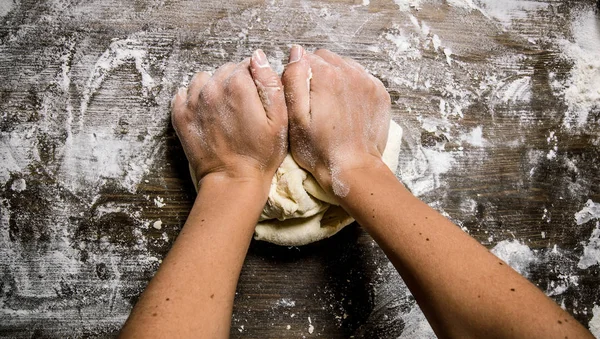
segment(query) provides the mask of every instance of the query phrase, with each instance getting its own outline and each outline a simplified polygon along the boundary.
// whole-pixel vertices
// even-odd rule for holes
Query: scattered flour
[[[581,225],[590,221],[591,220],[600,218],[600,203],[595,203],[590,198],[586,203],[583,209],[576,213],[575,214],[575,218],[577,225]]]
[[[281,298],[275,305],[278,307],[283,307],[288,308],[296,306],[296,302],[290,299],[285,298]]]
[[[401,318],[404,322],[405,326],[399,339],[411,339],[415,338],[424,339],[433,339],[437,338],[421,309],[417,305],[408,310],[408,312],[402,314]]]
[[[10,0],[3,0],[1,1],[0,2],[0,18],[4,17],[6,15],[12,10],[14,3],[14,1]]]
[[[105,80],[108,75],[117,68],[131,61],[133,61],[137,70],[141,76],[142,93],[145,97],[156,84],[149,72],[149,64],[147,58],[147,52],[145,47],[139,40],[129,38],[122,40],[118,39],[112,42],[107,50],[100,57],[97,61],[85,87],[80,106],[80,126],[83,127],[84,117],[87,110],[93,94],[98,90]]]
[[[530,15],[535,14],[535,11],[546,9],[548,7],[548,3],[542,1],[520,0],[505,0],[501,1],[493,0],[477,0],[478,5],[477,9],[481,11],[484,15],[495,19],[506,25],[510,24],[514,19],[525,19]],[[472,8],[473,1],[464,1],[468,6]]]
[[[592,311],[593,313],[593,317],[588,324],[589,329],[592,334],[597,338],[600,338],[600,306],[594,306]]]
[[[482,126],[478,126],[473,129],[469,134],[461,135],[461,139],[466,142],[473,146],[479,147],[483,147],[484,145],[485,140],[483,138],[483,130]]]
[[[531,89],[531,77],[527,76],[524,76],[510,82],[500,82],[501,85],[505,85],[502,95],[502,102],[506,103],[513,102],[529,102],[532,94]]]
[[[160,220],[155,221],[152,225],[152,227],[158,230],[161,230],[162,228],[162,221]]]
[[[404,12],[413,9],[418,9],[422,1],[423,0],[394,0],[394,2],[399,8],[399,10]]]
[[[311,317],[308,317],[309,326],[308,327],[308,332],[309,334],[313,334],[314,330],[315,329],[313,324],[312,323]]]
[[[480,11],[487,18],[496,20],[508,27],[514,19],[525,19],[536,11],[545,9],[548,7],[548,3],[542,1],[520,0],[505,0],[501,1],[493,0],[447,0],[448,4],[454,7]]]
[[[526,245],[516,240],[505,240],[498,243],[491,251],[496,256],[504,261],[520,274],[527,277],[529,266],[538,260],[532,250]]]
[[[25,190],[27,186],[26,183],[25,179],[21,178],[17,178],[19,179],[15,179],[11,185],[11,190],[12,190],[16,192],[21,192]]]
[[[164,198],[157,196],[153,201],[155,205],[159,208],[161,208],[165,206],[166,204],[164,202]]]
[[[596,203],[589,199],[583,209],[575,214],[575,218],[577,225],[581,225],[595,219],[596,220],[596,226],[591,235],[587,243],[583,249],[583,254],[579,261],[577,267],[581,269],[586,269],[595,265],[600,264],[600,203]]]
[[[126,112],[131,114],[126,116],[122,110],[115,109],[103,114],[101,118],[87,114],[95,96],[102,88],[103,83],[120,67],[132,62],[140,76],[141,99],[149,99],[155,95],[155,89],[159,88],[150,73],[151,59],[146,50],[147,46],[139,39],[131,37],[123,40],[115,39],[96,61],[82,91],[82,98],[80,103],[79,116],[72,116],[73,109],[68,97],[67,110],[69,114],[67,121],[67,138],[62,150],[62,161],[59,178],[62,183],[74,191],[90,186],[95,188],[109,179],[115,179],[130,192],[135,192],[144,175],[148,174],[158,148],[151,146],[158,141],[151,138],[159,132],[165,121],[166,115],[154,116],[154,110],[146,110],[139,112]],[[65,93],[69,93],[68,88],[71,82],[69,78],[70,67],[64,66],[69,58],[63,58],[63,70],[59,82]],[[143,138],[131,134],[136,133],[146,134]],[[144,122],[143,127],[136,123],[138,119]],[[72,125],[78,119],[77,129]],[[151,135],[148,131],[154,131]]]
[[[421,196],[429,192],[442,186],[443,183],[442,176],[450,170],[456,161],[453,153],[438,149],[417,148],[409,161],[400,163],[399,172],[403,181],[415,196]]]
[[[32,130],[25,128],[17,128],[16,130],[9,132],[0,132],[0,160],[2,164],[0,167],[0,184],[5,184],[10,178],[11,172],[20,173],[33,161],[39,161],[40,156],[35,144],[34,132]]]
[[[594,10],[590,8],[586,11],[581,12],[572,22],[571,28],[574,41],[561,40],[559,44],[567,58],[573,62],[573,66],[571,70],[569,79],[563,84],[554,83],[554,87],[563,87],[564,98],[568,106],[568,110],[563,123],[565,127],[581,127],[587,122],[589,114],[593,111],[600,112],[600,57],[600,24]]]

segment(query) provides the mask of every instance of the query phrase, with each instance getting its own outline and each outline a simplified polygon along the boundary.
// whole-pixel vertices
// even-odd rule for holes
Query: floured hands
[[[290,147],[293,156],[298,164],[313,174],[321,186],[339,196],[345,196],[344,183],[339,181],[338,174],[356,168],[362,168],[383,165],[381,158],[386,144],[390,118],[390,97],[382,83],[370,74],[358,63],[348,58],[343,58],[327,50],[318,50],[313,54],[308,54],[299,46],[294,46],[290,54],[290,62],[287,66],[282,78],[285,89],[285,93],[290,123],[289,131]]]
[[[271,69],[263,52],[259,50],[253,54],[252,59],[247,59],[238,64],[228,63],[219,68],[212,76],[205,72],[196,73],[187,89],[180,89],[172,103],[172,123],[182,144],[191,167],[198,180],[213,174],[240,179],[263,180],[268,184],[287,153],[287,113],[282,84],[277,74]]]

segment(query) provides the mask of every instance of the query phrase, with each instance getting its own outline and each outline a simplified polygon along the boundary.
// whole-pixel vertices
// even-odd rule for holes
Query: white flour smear
[[[140,98],[147,101],[157,84],[149,72],[150,65],[144,43],[134,37],[122,40],[115,40],[96,62],[83,89],[77,125],[68,125],[68,137],[65,144],[64,155],[59,178],[74,191],[88,184],[95,186],[103,183],[108,179],[117,179],[125,189],[131,192],[135,191],[143,176],[149,172],[150,165],[154,162],[155,151],[153,138],[167,120],[165,112],[158,116],[154,116],[149,112],[124,110],[116,109],[91,116],[87,113],[93,103],[92,98],[97,95],[106,79],[122,66],[133,65],[139,74],[141,89]],[[131,127],[138,128],[141,121],[146,125],[142,132],[143,138],[132,134]]]
[[[12,0],[1,0],[0,3],[0,18],[4,17],[6,15],[12,10],[14,5],[14,1]]]
[[[422,0],[394,0],[394,3],[398,6],[399,10],[403,11],[407,11],[411,9],[418,9],[420,4],[421,4]]]
[[[578,263],[578,267],[582,269],[586,269],[594,265],[600,264],[600,203],[596,203],[591,200],[588,200],[584,208],[575,214],[575,217],[577,225],[581,225],[593,220],[596,220],[596,226],[584,247],[583,254]]]
[[[592,8],[578,14],[572,22],[571,28],[573,36],[573,41],[560,39],[559,44],[565,55],[573,64],[568,80],[563,83],[557,81],[552,85],[563,94],[569,109],[563,123],[565,127],[582,127],[587,123],[590,112],[600,112],[600,57],[600,21]]]
[[[101,26],[115,35],[102,41],[78,31],[55,44],[60,47],[34,55],[51,65],[34,75],[15,68],[21,86],[39,91],[39,103],[26,110],[35,112],[40,120],[30,122],[20,117],[14,128],[0,131],[0,182],[9,197],[0,199],[0,253],[7,273],[19,288],[17,297],[32,299],[28,308],[18,309],[8,304],[18,299],[0,299],[0,319],[16,328],[51,319],[72,319],[72,324],[60,323],[61,328],[72,328],[75,337],[87,329],[116,330],[122,324],[144,283],[159,264],[156,241],[168,242],[173,228],[161,214],[143,219],[135,202],[119,203],[108,201],[100,192],[107,187],[134,196],[145,177],[173,159],[162,158],[171,94],[197,70],[213,70],[224,62],[237,61],[251,54],[253,48],[263,48],[278,73],[285,68],[288,44],[307,41],[342,54],[353,52],[361,64],[383,81],[394,99],[394,120],[405,127],[398,176],[413,193],[469,232],[476,233],[490,244],[499,241],[491,251],[525,276],[544,270],[552,271],[542,283],[545,292],[580,315],[590,311],[592,301],[578,294],[584,269],[595,269],[600,262],[600,204],[591,201],[570,211],[559,211],[552,205],[591,194],[582,177],[586,170],[581,159],[566,157],[569,136],[595,128],[600,94],[600,37],[597,18],[590,7],[571,18],[571,32],[522,37],[515,26],[537,18],[555,18],[555,6],[546,1],[444,0],[394,0],[390,12],[374,11],[375,1],[356,1],[357,7],[333,2],[269,2],[222,9],[225,16],[196,31],[198,16],[184,16],[202,7],[202,2],[185,2],[180,26],[160,26],[161,32],[135,33],[138,17],[153,17],[147,13],[164,8],[118,13],[106,8],[113,20],[132,20],[132,24],[119,22],[114,27],[133,27],[134,33]],[[382,279],[366,287],[374,300],[368,323],[402,327],[399,338],[435,338],[433,331],[392,265],[382,259],[377,270]],[[571,173],[566,192],[555,193],[539,210],[539,231],[519,233],[516,225],[524,212],[515,210],[498,219],[497,187],[513,192],[533,191],[548,172]],[[88,18],[105,10],[98,2],[74,6],[58,0],[48,2],[57,11],[41,19],[53,23],[52,29],[87,24]],[[594,228],[580,251],[555,245],[557,235],[555,220],[564,212],[571,216],[576,210],[576,224]],[[551,126],[541,126],[564,114],[536,116],[530,105],[548,82],[556,99],[568,107],[564,119]],[[508,150],[521,153],[523,164],[507,164],[482,188],[467,182],[487,179],[471,175],[494,161],[505,161]],[[35,202],[45,209],[39,218],[23,219],[15,200],[33,189],[44,196]],[[538,52],[548,52],[544,59],[568,60],[567,77],[550,72],[545,80],[535,62]],[[274,312],[291,314],[297,320],[305,299],[285,296],[272,301]],[[24,38],[37,23],[32,23],[11,31],[5,41],[26,45]],[[448,33],[449,25],[460,25],[463,19],[466,29],[479,24],[474,35],[460,38]],[[146,199],[151,207],[167,212],[169,201],[151,192]],[[0,1],[0,19],[19,9],[21,1]],[[595,305],[589,327],[596,336],[600,336],[600,307]],[[312,315],[302,315],[303,322],[310,316],[310,331],[319,334],[323,321]],[[134,244],[119,242],[117,226],[125,226]],[[449,11],[447,22],[427,22],[441,11]],[[506,128],[518,128],[523,138],[506,139]],[[16,236],[30,236],[35,252],[24,242],[11,240]],[[542,139],[542,147],[534,148],[527,144],[531,136]],[[88,223],[95,223],[90,234],[74,237]],[[522,237],[539,235],[533,250]],[[0,113],[3,119],[13,118],[10,104]],[[25,106],[30,104],[21,98],[9,96],[8,101]],[[45,134],[56,148],[42,148]],[[235,326],[246,333],[254,323]],[[83,299],[70,300],[71,292]],[[350,315],[341,312],[340,323]],[[39,188],[44,179],[53,183]]]
[[[496,256],[504,261],[521,275],[528,276],[528,268],[538,260],[530,248],[517,240],[505,240],[498,243],[491,251]]]
[[[600,306],[594,306],[593,309],[593,317],[590,321],[588,325],[589,328],[592,333],[596,338],[600,338]]]

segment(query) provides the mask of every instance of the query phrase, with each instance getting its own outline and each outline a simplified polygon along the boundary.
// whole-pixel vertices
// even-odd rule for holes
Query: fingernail
[[[261,68],[264,67],[269,67],[269,63],[267,58],[265,54],[262,50],[258,49],[253,54],[252,58]]]
[[[303,49],[301,46],[297,45],[293,45],[291,49],[289,59],[289,63],[291,63],[298,62],[302,57],[303,53]]]
[[[178,96],[184,96],[187,91],[187,88],[183,87],[180,87],[178,90],[176,95],[174,95],[171,101],[171,107],[173,107],[176,99],[177,99]]]

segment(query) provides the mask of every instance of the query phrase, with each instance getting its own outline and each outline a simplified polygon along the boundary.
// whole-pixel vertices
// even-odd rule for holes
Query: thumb
[[[261,101],[265,110],[268,119],[283,124],[287,124],[287,112],[283,90],[283,86],[278,75],[270,66],[267,58],[265,54],[262,50],[258,49],[252,55],[250,67],[251,74],[254,81]]]
[[[306,57],[304,49],[298,45],[294,45],[291,50],[289,60],[282,77],[282,81],[284,85],[285,93],[285,97],[287,105],[289,117],[292,124],[307,125],[310,120],[310,79],[312,75],[309,61]]]

